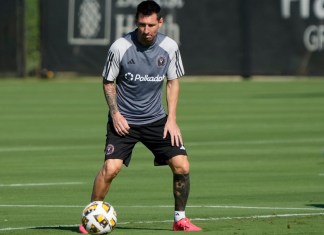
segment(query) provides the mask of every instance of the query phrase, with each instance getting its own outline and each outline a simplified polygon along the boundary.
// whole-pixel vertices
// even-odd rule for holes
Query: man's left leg
[[[190,190],[190,175],[189,177],[190,169],[190,165],[187,156],[183,155],[177,155],[169,160],[168,164],[173,172],[173,191],[175,202],[175,212],[173,228],[174,231],[198,231],[203,230],[190,222],[192,221],[187,218],[185,214],[185,210]]]

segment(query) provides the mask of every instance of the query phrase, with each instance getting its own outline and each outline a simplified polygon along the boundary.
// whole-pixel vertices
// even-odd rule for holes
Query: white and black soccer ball
[[[93,201],[85,207],[82,213],[82,216],[81,221],[83,226],[87,231],[90,234],[107,234],[112,232],[115,227],[117,223],[117,214],[112,205],[106,202],[100,201]]]

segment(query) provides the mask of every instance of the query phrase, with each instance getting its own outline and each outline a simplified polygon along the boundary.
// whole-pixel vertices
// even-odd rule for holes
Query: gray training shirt
[[[110,47],[102,75],[105,83],[115,81],[116,79],[117,102],[120,113],[125,117],[129,124],[141,125],[151,123],[165,117],[165,111],[162,104],[162,91],[164,79],[172,80],[180,77],[184,75],[184,71],[181,56],[176,42],[170,38],[162,34],[158,33],[156,40],[150,47],[145,47],[140,44],[137,39],[137,30],[129,33],[123,37],[115,41]]]

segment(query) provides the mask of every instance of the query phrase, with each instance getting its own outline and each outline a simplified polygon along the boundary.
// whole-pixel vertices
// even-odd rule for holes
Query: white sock
[[[185,218],[185,211],[175,211],[174,214],[174,218],[175,222],[177,222],[182,219]]]

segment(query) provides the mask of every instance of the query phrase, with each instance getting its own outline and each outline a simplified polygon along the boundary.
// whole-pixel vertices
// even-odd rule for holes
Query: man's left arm
[[[177,79],[172,79],[174,80],[169,80],[167,81],[166,90],[167,106],[168,110],[168,117],[164,130],[163,138],[167,138],[166,137],[169,132],[171,139],[172,146],[177,145],[175,146],[179,146],[183,145],[183,139],[182,141],[181,131],[177,124],[176,117],[177,107],[180,88],[179,85],[179,80]]]

